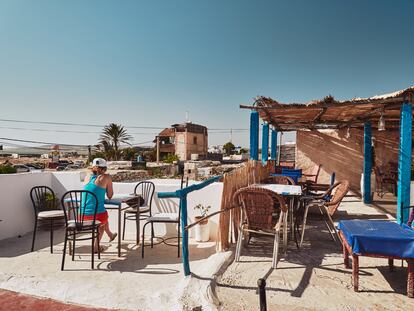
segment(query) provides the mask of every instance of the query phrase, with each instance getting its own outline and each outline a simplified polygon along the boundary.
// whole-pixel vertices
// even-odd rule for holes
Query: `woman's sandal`
[[[115,232],[111,238],[110,238],[109,242],[110,242],[114,241],[118,234],[116,233]]]

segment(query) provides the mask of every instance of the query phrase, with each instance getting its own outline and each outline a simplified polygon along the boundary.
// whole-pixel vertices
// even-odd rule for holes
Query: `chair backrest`
[[[291,177],[287,176],[271,176],[266,179],[265,183],[276,184],[293,185],[295,185],[296,184],[294,180]]]
[[[183,188],[188,186],[189,179],[187,175],[185,178],[183,173],[181,176],[181,178],[180,189],[184,189]]]
[[[331,216],[335,213],[343,199],[349,190],[349,181],[345,180],[337,183],[332,191],[333,195],[332,193],[331,199],[330,201],[325,203],[325,205],[327,208]]]
[[[298,179],[302,177],[302,169],[292,169],[282,168],[282,175],[287,176],[292,178],[295,182],[296,184],[298,181]]]
[[[46,186],[34,186],[30,191],[30,196],[35,213],[36,217],[40,211],[50,210],[57,209],[58,207],[56,203],[56,197],[54,192],[50,187]]]
[[[331,186],[334,185],[336,177],[336,173],[334,172],[331,174],[330,183]]]
[[[242,214],[244,219],[242,221],[246,220],[248,227],[253,230],[272,230],[275,226],[277,221],[273,216],[275,209],[275,203],[280,203],[276,206],[280,207],[281,211],[286,212],[287,208],[284,198],[270,190],[252,186],[239,189],[234,195],[233,200],[234,204],[242,207]]]
[[[85,190],[72,190],[65,193],[62,197],[61,201],[63,208],[65,219],[66,227],[75,224],[77,230],[84,228],[85,218],[84,220],[85,212],[85,208],[87,204],[91,204],[94,206],[94,210],[92,223],[88,219],[88,225],[92,224],[93,227],[96,221],[96,216],[98,208],[98,200],[95,194],[89,191]]]
[[[134,193],[136,195],[141,195],[144,200],[144,204],[143,205],[151,207],[153,197],[155,189],[155,186],[153,182],[147,181],[141,181],[135,186]]]
[[[314,165],[310,173],[311,176],[307,177],[307,180],[317,183],[318,178],[322,165],[320,164],[318,165]]]

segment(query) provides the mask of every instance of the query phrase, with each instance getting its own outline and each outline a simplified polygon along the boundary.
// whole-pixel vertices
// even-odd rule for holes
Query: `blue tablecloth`
[[[388,221],[362,220],[345,220],[339,222],[338,228],[342,233],[355,254],[374,254],[388,256],[392,256],[404,258],[414,258],[414,229],[404,225],[401,226],[396,223]]]

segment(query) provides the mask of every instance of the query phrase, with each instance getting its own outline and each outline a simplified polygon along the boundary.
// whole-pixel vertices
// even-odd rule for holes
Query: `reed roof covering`
[[[241,105],[239,108],[257,110],[261,119],[268,122],[280,131],[291,131],[307,129],[311,130],[324,129],[337,129],[349,127],[363,127],[364,123],[370,121],[373,128],[377,128],[379,120],[382,114],[385,120],[386,128],[391,130],[399,128],[400,108],[404,102],[409,102],[413,103],[414,97],[414,86],[402,90],[387,94],[374,96],[367,98],[356,98],[348,100],[340,101],[335,100],[333,96],[327,96],[323,99],[309,102],[304,104],[294,103],[287,104],[279,102],[268,97],[260,96],[256,98],[252,106]]]

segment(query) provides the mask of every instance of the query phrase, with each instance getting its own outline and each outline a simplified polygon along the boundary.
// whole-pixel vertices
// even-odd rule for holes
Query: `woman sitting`
[[[99,242],[101,239],[105,230],[111,242],[117,237],[117,233],[112,233],[109,227],[108,218],[108,213],[104,206],[105,194],[110,199],[113,195],[113,185],[111,175],[106,174],[107,166],[106,160],[101,158],[94,158],[92,165],[92,174],[86,177],[85,180],[84,190],[94,193],[98,200],[98,207],[96,216],[96,220],[100,222],[99,231]],[[85,203],[84,220],[93,220],[96,203],[92,197],[90,196]],[[97,242],[96,247],[95,251],[97,251]]]

